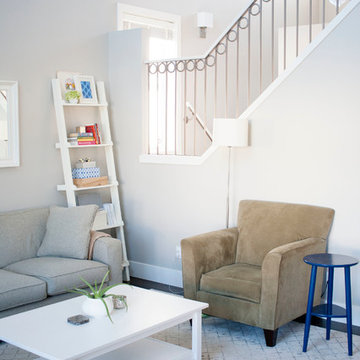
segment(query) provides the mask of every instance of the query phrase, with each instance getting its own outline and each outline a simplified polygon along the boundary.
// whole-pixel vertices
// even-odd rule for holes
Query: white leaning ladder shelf
[[[56,186],[58,191],[65,191],[68,205],[69,207],[76,206],[76,198],[75,193],[79,191],[84,191],[108,188],[110,191],[111,201],[115,211],[116,219],[116,223],[100,228],[94,230],[101,230],[115,228],[117,238],[121,241],[123,256],[123,265],[125,272],[125,280],[130,281],[129,268],[129,263],[127,255],[121,210],[114,160],[113,147],[109,123],[108,108],[105,92],[104,83],[101,81],[96,82],[97,91],[99,103],[95,104],[74,104],[66,103],[62,98],[60,83],[59,79],[52,79],[52,86],[58,133],[59,141],[55,146],[60,150],[65,184]],[[104,149],[109,183],[106,185],[87,187],[78,187],[73,184],[70,149],[80,148],[84,148],[88,147]],[[71,145],[67,140],[67,131],[66,127],[64,107],[87,107],[96,107],[99,111],[102,140],[102,144],[92,145]]]

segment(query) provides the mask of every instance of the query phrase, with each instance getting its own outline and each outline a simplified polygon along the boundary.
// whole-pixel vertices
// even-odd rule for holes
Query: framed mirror
[[[18,85],[17,81],[4,81],[0,80],[0,167],[8,167],[19,166],[19,130],[18,107]]]

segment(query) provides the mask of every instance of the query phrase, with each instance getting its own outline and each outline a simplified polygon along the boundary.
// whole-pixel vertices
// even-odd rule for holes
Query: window
[[[148,30],[149,38],[148,50],[149,48],[148,61],[175,58],[180,56],[180,51],[181,17],[177,15],[136,7],[118,3],[118,30],[126,30],[139,28]],[[152,154],[172,154],[176,153],[179,142],[180,132],[175,129],[180,125],[176,123],[176,117],[173,109],[176,107],[175,96],[175,86],[175,74],[171,74],[165,79],[165,74],[155,78],[149,79],[148,108],[148,152]],[[162,97],[158,96],[158,90],[163,94],[167,93],[167,95]]]
[[[118,3],[118,30],[126,30],[138,28],[148,29],[149,33],[149,60],[164,59],[178,57],[180,52],[181,17],[176,15],[128,5],[124,4]]]

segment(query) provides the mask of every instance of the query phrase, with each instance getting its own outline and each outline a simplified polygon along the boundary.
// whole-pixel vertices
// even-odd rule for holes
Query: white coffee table
[[[47,359],[58,360],[75,359],[128,360],[133,359],[160,360],[201,359],[201,311],[209,304],[190,300],[164,293],[123,285],[112,288],[112,293],[126,295],[129,307],[128,312],[124,310],[115,310],[112,314],[113,324],[106,318],[90,319],[89,323],[79,326],[72,325],[67,323],[67,317],[81,313],[81,304],[84,298],[79,297],[0,319],[0,339],[6,342]],[[158,332],[174,326],[192,318],[192,350],[153,339],[147,338]]]

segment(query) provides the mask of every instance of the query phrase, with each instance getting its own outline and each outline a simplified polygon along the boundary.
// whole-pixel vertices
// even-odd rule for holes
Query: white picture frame
[[[96,104],[98,103],[96,90],[94,78],[93,76],[85,75],[76,75],[75,77],[74,75],[75,86],[76,90],[80,92],[81,96],[80,97],[80,103],[85,104]]]
[[[76,76],[81,74],[79,72],[61,71],[57,71],[57,78],[58,78],[60,82],[62,98],[65,99],[65,93],[68,91],[75,90],[79,90],[76,87],[74,79],[75,75]]]

